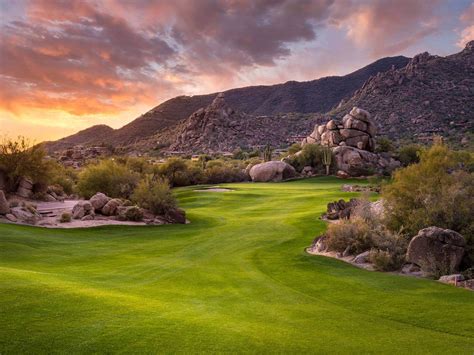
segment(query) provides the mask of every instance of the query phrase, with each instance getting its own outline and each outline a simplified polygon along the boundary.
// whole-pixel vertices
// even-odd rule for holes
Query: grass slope
[[[195,192],[188,188],[178,190],[181,206],[186,209],[193,224],[152,227],[105,227],[83,230],[53,230],[22,226],[0,225],[0,353],[91,352],[265,352],[398,353],[472,353],[474,349],[474,293],[430,281],[360,270],[337,260],[307,255],[303,250],[325,226],[317,218],[330,200],[356,195],[340,192],[338,179],[317,178],[300,181],[269,184],[229,184],[235,191],[223,193]]]

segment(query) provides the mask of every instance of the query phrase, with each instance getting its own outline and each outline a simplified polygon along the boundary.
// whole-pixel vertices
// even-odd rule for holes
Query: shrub
[[[172,193],[168,182],[164,179],[160,178],[153,180],[149,177],[147,177],[139,183],[132,196],[132,200],[140,206],[151,211],[155,214],[163,214],[172,209],[176,208],[176,201]]]
[[[376,270],[383,271],[393,271],[398,270],[402,267],[405,262],[405,255],[401,254],[393,253],[388,251],[376,249],[372,249],[369,254],[369,260],[374,266]]]
[[[130,206],[132,207],[128,207],[125,213],[125,216],[126,220],[133,221],[141,221],[143,218],[143,212],[139,207],[135,206]]]
[[[288,149],[288,153],[292,155],[296,153],[301,150],[301,144],[297,143],[295,143],[291,145]]]
[[[406,166],[420,162],[419,161],[419,156],[421,152],[422,148],[418,145],[412,144],[411,145],[407,145],[400,148],[398,152],[398,158],[400,162],[401,162],[403,166]]]
[[[159,171],[162,176],[166,177],[169,182],[172,186],[178,186],[179,183],[183,183],[183,173],[185,173],[187,169],[186,161],[181,158],[169,158],[166,162],[161,165]],[[185,185],[180,185],[183,186]]]
[[[230,164],[225,164],[221,162],[220,164],[209,164],[205,171],[206,178],[208,183],[212,184],[228,182],[236,182],[245,181],[247,178],[247,174],[240,168],[234,166]]]
[[[117,197],[128,198],[132,193],[139,179],[139,174],[132,172],[124,165],[115,162],[111,160],[104,160],[95,165],[88,165],[79,175],[79,180],[77,186],[78,192],[84,197],[89,198],[99,191],[111,197]]]
[[[398,230],[403,227],[409,234],[414,235],[421,229],[430,226],[436,226],[451,229],[462,234],[468,239],[472,239],[470,235],[474,229],[474,222],[472,212],[474,208],[474,175],[463,170],[463,166],[469,165],[471,157],[452,151],[442,144],[435,144],[428,150],[422,152],[420,156],[420,162],[399,170],[395,172],[392,184],[383,187],[383,196],[386,208],[386,224],[392,230]]]
[[[351,220],[342,220],[337,223],[333,223],[329,224],[326,235],[327,235],[327,241],[328,249],[335,251],[342,252],[349,248],[349,252],[357,254],[369,250],[373,245],[370,229],[366,222],[361,219],[356,218]]]
[[[22,177],[30,177],[34,183],[48,184],[51,180],[52,176],[51,171],[53,161],[45,159],[46,154],[41,145],[32,145],[30,141],[24,137],[20,136],[16,139],[4,138],[0,145],[0,171],[4,171],[6,179],[5,185],[5,190],[9,192],[16,190],[18,183]]]
[[[70,213],[68,212],[63,212],[61,215],[59,222],[62,223],[66,223],[71,222],[72,218]]]
[[[377,139],[376,144],[376,152],[380,153],[385,152],[390,152],[394,150],[393,142],[389,139],[385,137],[381,137]]]

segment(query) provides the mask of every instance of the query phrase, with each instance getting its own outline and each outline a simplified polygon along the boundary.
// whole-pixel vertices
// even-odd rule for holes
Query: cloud
[[[440,0],[396,0],[375,0],[370,2],[363,1],[339,3],[334,9],[333,25],[345,29],[347,35],[356,46],[366,48],[375,56],[398,54],[409,47],[417,43],[424,38],[436,32],[439,27],[439,18],[435,11],[440,4]]]
[[[460,37],[457,43],[458,47],[464,48],[469,41],[474,40],[474,2],[460,15],[460,20],[462,23],[468,25],[460,32]]]

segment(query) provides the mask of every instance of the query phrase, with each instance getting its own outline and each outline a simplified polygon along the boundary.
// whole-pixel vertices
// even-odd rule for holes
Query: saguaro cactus
[[[329,175],[329,172],[330,166],[332,162],[332,152],[330,148],[328,147],[323,147],[322,154],[322,163],[325,165],[326,169],[326,175]]]
[[[271,161],[272,157],[273,150],[271,146],[268,144],[267,144],[264,149],[263,152],[263,157],[265,162],[270,161]]]

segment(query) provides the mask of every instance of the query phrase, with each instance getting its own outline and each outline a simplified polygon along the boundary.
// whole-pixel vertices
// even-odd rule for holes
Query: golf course
[[[329,202],[342,198],[348,199],[359,194],[341,192],[340,185],[352,181],[318,177],[279,183],[239,183],[218,185],[231,190],[226,192],[196,191],[196,186],[174,189],[180,207],[185,209],[191,223],[183,225],[143,226],[115,226],[84,229],[52,229],[4,224],[0,224],[0,354],[36,353],[201,353],[383,353],[472,354],[474,350],[474,293],[431,280],[363,270],[338,260],[306,254],[305,249],[325,228],[325,222],[319,219]]]

